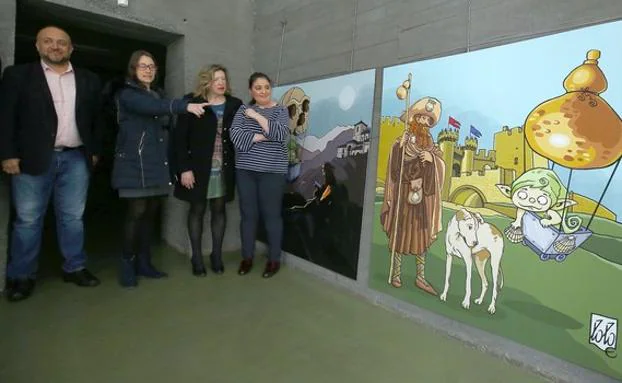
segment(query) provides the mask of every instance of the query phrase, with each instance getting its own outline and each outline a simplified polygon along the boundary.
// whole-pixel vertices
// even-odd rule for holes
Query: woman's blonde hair
[[[194,92],[194,96],[200,96],[207,100],[208,96],[210,83],[213,81],[216,72],[220,71],[224,72],[226,81],[226,87],[225,94],[229,95],[231,92],[229,77],[229,73],[225,67],[221,65],[216,64],[208,67],[204,68],[199,72],[198,77],[197,85]]]

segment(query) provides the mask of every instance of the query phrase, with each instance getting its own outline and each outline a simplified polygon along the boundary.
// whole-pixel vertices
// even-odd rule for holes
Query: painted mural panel
[[[622,23],[615,22],[484,50],[384,69],[379,151],[369,285],[374,289],[615,378],[622,378],[622,358],[618,356],[618,319],[622,317],[622,173],[618,168],[622,151],[622,50],[617,42],[622,34]]]
[[[273,90],[274,98],[288,107],[290,114],[290,127],[288,188],[284,200],[284,232],[283,250],[355,280],[357,271],[367,160],[370,142],[375,74],[374,69],[322,80],[278,87]]]

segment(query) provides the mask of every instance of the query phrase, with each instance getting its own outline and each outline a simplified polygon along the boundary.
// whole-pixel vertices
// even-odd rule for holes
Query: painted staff
[[[396,93],[397,98],[401,100],[406,100],[406,111],[404,124],[405,128],[401,141],[401,161],[398,186],[395,217],[395,223],[393,231],[393,239],[394,237],[391,253],[389,278],[388,283],[391,284],[394,270],[394,262],[397,239],[397,234],[399,217],[400,215],[402,178],[406,145],[404,141],[404,137],[407,133],[410,116],[409,114],[410,110],[410,94],[412,75],[410,72],[408,75],[408,79],[405,81],[397,88]]]

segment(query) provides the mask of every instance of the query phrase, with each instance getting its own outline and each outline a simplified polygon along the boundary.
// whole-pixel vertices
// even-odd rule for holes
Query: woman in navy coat
[[[209,102],[205,115],[201,118],[191,115],[180,115],[174,133],[174,156],[178,172],[174,195],[179,199],[189,202],[190,206],[187,222],[192,251],[191,261],[193,274],[197,276],[205,276],[206,272],[203,259],[201,242],[204,216],[209,202],[212,240],[212,250],[210,256],[210,265],[213,272],[219,274],[223,273],[222,248],[226,225],[226,214],[225,205],[234,199],[235,183],[235,150],[229,136],[229,132],[235,113],[242,104],[241,100],[231,96],[227,69],[219,65],[213,65],[199,72],[197,88],[192,95],[191,101],[198,103]]]
[[[162,92],[153,89],[157,68],[153,55],[145,51],[135,51],[129,60],[127,81],[116,97],[119,129],[117,136],[112,176],[112,187],[118,191],[120,198],[128,199],[128,207],[124,227],[123,249],[120,273],[120,284],[125,287],[132,287],[137,285],[136,275],[154,278],[163,278],[166,274],[154,268],[150,260],[150,241],[155,219],[163,197],[169,194],[171,184],[168,159],[168,128],[171,115],[189,112],[200,118],[204,113],[205,103],[191,103],[187,100],[181,99],[170,100],[163,97]]]

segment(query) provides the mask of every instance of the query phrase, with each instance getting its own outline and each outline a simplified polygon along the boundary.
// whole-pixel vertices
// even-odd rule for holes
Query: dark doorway
[[[455,177],[460,177],[461,169],[461,165],[459,164],[453,164],[452,171],[452,176]]]
[[[141,26],[137,26],[138,32],[133,36],[150,36],[151,41],[128,37],[132,35],[132,26],[119,27],[120,20],[103,20],[102,16],[94,15],[57,5],[31,1],[18,1],[17,6],[15,41],[15,64],[19,64],[39,60],[35,46],[36,34],[40,28],[53,24],[65,30],[70,34],[75,49],[71,58],[72,65],[90,70],[99,76],[105,91],[110,85],[123,80],[127,69],[127,63],[132,52],[138,49],[145,49],[153,54],[159,66],[159,85],[164,84],[164,75],[166,71],[166,45],[157,42],[158,36],[152,36]],[[106,264],[106,259],[116,258],[120,250],[120,234],[125,206],[110,185],[110,180],[116,133],[115,115],[105,107],[106,130],[103,157],[92,175],[85,215],[86,250],[89,255],[89,265],[95,272]],[[40,258],[39,276],[58,275],[62,259],[57,245],[54,214],[50,205],[46,219]],[[169,36],[168,41],[164,40],[165,44],[171,41]]]

